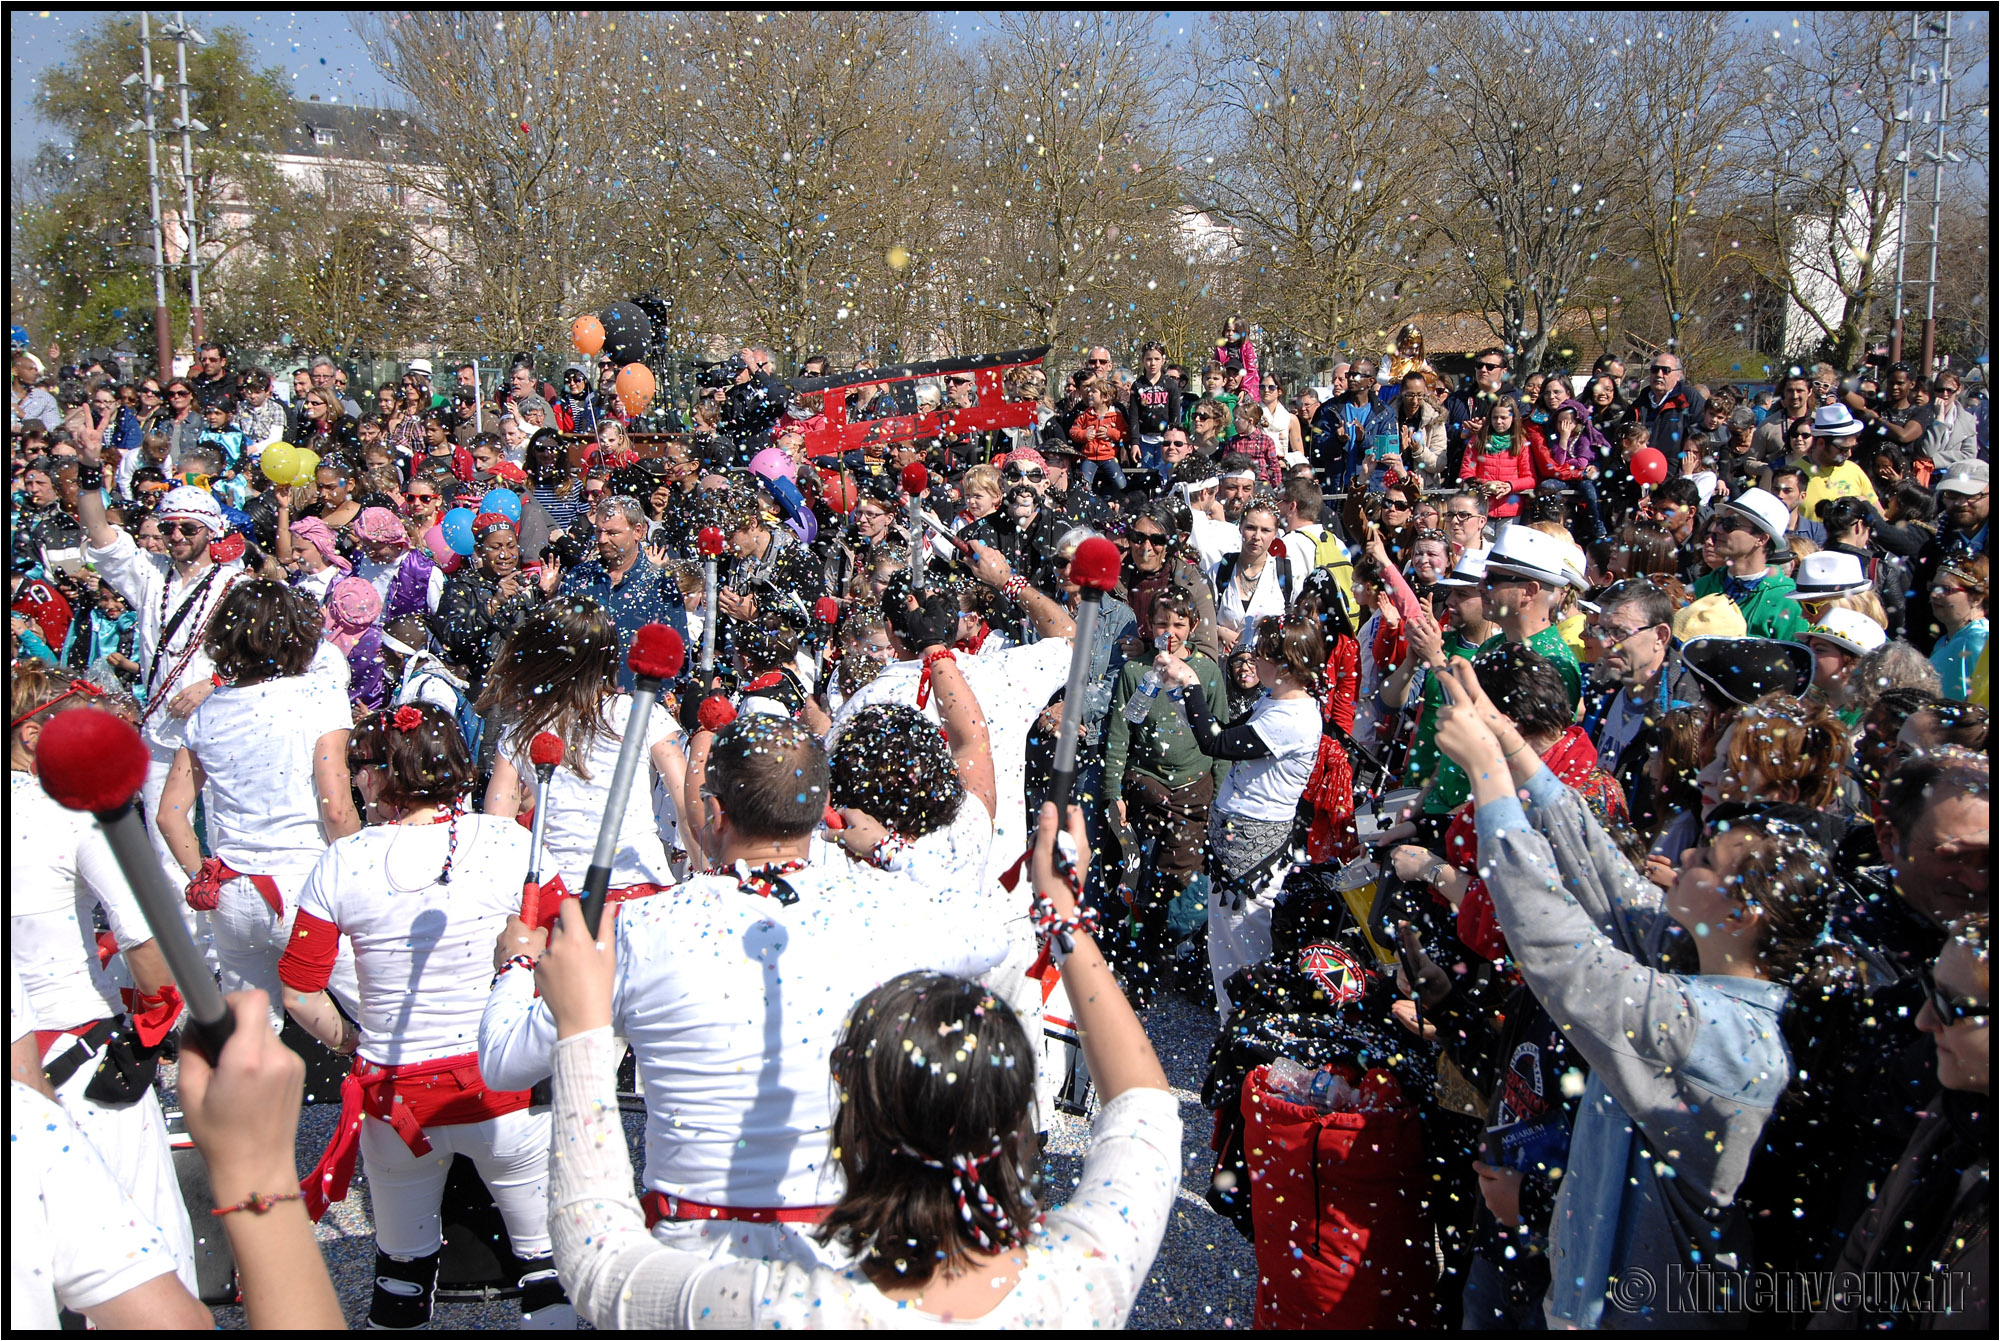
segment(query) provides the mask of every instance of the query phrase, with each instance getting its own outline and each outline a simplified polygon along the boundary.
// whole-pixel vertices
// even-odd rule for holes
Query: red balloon
[[[1649,486],[1659,484],[1667,478],[1668,462],[1663,453],[1651,447],[1645,447],[1633,453],[1629,466],[1632,477],[1638,482]]]

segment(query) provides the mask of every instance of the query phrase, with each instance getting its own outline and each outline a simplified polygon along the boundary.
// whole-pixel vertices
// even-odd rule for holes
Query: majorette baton
[[[927,468],[920,462],[911,462],[902,468],[900,482],[906,496],[907,529],[911,538],[910,571],[913,582],[920,588],[923,582],[926,556],[929,544],[920,517],[922,506],[920,498],[928,488],[929,480]]]
[[[566,750],[561,738],[550,732],[539,732],[530,743],[530,760],[537,777],[537,798],[531,826],[531,850],[528,870],[524,883],[520,918],[531,927],[538,924],[540,888],[540,861],[550,803],[550,786],[554,768],[563,761]]]
[[[704,558],[704,615],[700,666],[704,690],[713,671],[715,659],[716,632],[719,621],[718,600],[718,560],[725,546],[725,538],[718,527],[705,527],[700,530],[697,539],[698,547]]]
[[[664,624],[648,623],[637,630],[625,661],[635,677],[632,705],[590,867],[587,871],[581,907],[592,935],[597,935],[610,881],[612,863],[618,846],[621,824],[640,755],[644,752],[647,722],[666,682],[679,674],[685,663],[685,646],[680,634]]]
[[[1092,537],[1079,545],[1069,565],[1069,578],[1080,587],[1080,600],[1076,614],[1071,661],[1053,767],[1051,800],[1056,805],[1059,829],[1064,826],[1076,776],[1080,726],[1092,645],[1104,595],[1117,585],[1123,559],[1114,543],[1102,537]],[[1068,932],[1057,932],[1064,954],[1072,949]]]
[[[35,765],[45,792],[65,808],[93,813],[132,891],[193,1019],[187,1032],[210,1063],[216,1063],[235,1022],[180,913],[181,895],[170,887],[134,802],[144,781],[151,755],[135,729],[121,718],[100,709],[80,708],[53,716],[42,729]]]

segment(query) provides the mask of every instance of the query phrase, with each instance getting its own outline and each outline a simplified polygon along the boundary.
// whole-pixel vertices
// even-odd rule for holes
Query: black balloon
[[[652,325],[645,313],[633,303],[621,301],[609,304],[601,313],[599,318],[605,332],[604,353],[621,365],[642,361],[652,334]]]

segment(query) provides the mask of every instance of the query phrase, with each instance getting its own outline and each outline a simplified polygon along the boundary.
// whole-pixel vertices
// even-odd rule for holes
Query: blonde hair
[[[1829,805],[1837,795],[1842,775],[1839,765],[1847,746],[1846,730],[1827,704],[1817,698],[1802,699],[1774,692],[1766,695],[1737,716],[1728,759],[1731,773],[1740,781],[1757,775],[1770,787],[1792,786],[1796,792],[1795,803],[1815,809]],[[1778,797],[1764,796],[1752,799],[1774,801]]]
[[[1801,602],[1814,622],[1821,622],[1826,611],[1834,609],[1852,610],[1864,615],[1882,627],[1886,633],[1889,627],[1888,616],[1878,593],[1873,588],[1859,592],[1827,599],[1823,601]]]
[[[1261,430],[1266,424],[1265,408],[1255,402],[1247,400],[1238,404],[1236,413],[1239,418],[1250,424],[1252,428]]]
[[[1000,473],[991,465],[978,465],[970,468],[963,475],[960,486],[961,494],[968,494],[976,489],[981,489],[997,494],[1002,493]]]

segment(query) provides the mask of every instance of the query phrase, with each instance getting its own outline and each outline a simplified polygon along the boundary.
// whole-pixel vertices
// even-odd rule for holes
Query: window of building
[[[332,145],[336,143],[336,137],[333,129],[322,127],[316,127],[313,131],[313,140],[316,145]]]
[[[401,148],[401,141],[398,137],[383,135],[379,139],[380,148],[385,151],[393,151]]]

